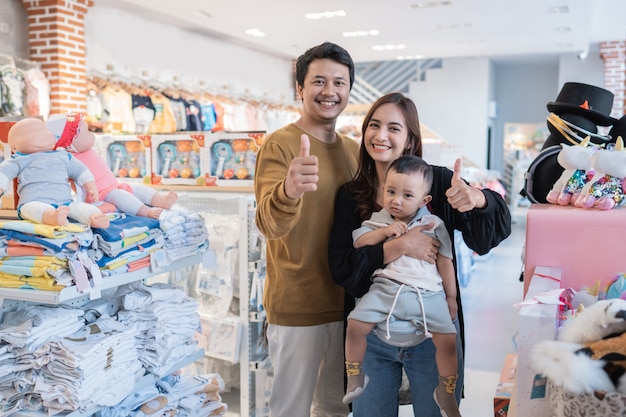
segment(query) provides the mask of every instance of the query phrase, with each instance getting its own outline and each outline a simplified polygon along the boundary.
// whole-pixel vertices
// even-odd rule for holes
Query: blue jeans
[[[397,417],[399,412],[398,394],[402,378],[402,368],[406,372],[411,388],[414,417],[440,417],[441,413],[433,398],[433,393],[438,383],[438,373],[435,358],[435,347],[431,338],[413,347],[396,347],[388,344],[379,339],[374,333],[369,333],[367,340],[367,347],[366,354],[363,364],[363,369],[369,378],[369,382],[363,394],[353,404],[353,417]],[[463,360],[458,320],[454,320],[457,330],[458,381],[455,394],[459,403],[463,385]]]

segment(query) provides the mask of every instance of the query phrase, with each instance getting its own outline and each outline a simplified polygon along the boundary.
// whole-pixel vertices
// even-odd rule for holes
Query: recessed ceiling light
[[[323,18],[344,17],[346,16],[346,12],[342,10],[337,10],[339,11],[328,11],[316,13],[309,13],[305,14],[305,18],[313,20],[317,20]]]
[[[423,55],[401,55],[396,57],[397,60],[416,60],[425,58],[423,56]]]
[[[260,30],[256,28],[252,29],[250,29],[245,31],[245,33],[254,37],[265,37],[266,35],[265,33]]]
[[[391,44],[388,44],[384,45],[376,45],[372,46],[372,49],[377,51],[392,50],[402,50],[406,48],[407,47],[403,44],[397,44],[395,45]]]
[[[216,16],[212,13],[206,10],[195,10],[193,13],[199,16],[203,17],[212,18]]]
[[[363,31],[343,32],[342,36],[347,37],[359,37],[372,36],[376,36],[380,34],[379,30],[371,29],[373,30]]]
[[[463,29],[467,29],[472,28],[473,25],[470,23],[455,23],[457,24],[439,25],[435,26],[435,29],[440,30],[446,30]]]
[[[549,11],[552,14],[562,14],[569,13],[569,6],[565,5],[561,6],[555,6],[550,8]]]
[[[431,1],[429,2],[423,2],[411,4],[407,7],[410,9],[416,9],[431,8],[445,6],[450,6],[454,4],[453,1]]]

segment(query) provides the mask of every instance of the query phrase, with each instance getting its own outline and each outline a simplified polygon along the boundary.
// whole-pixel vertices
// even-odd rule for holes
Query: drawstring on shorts
[[[396,293],[395,297],[387,317],[386,320],[386,340],[390,340],[391,338],[389,327],[390,320],[400,294],[402,290],[407,284],[402,284]],[[417,286],[411,286],[416,290],[422,312],[423,325],[426,338],[431,338],[432,334],[428,330],[427,322],[426,317],[423,300],[421,292]]]

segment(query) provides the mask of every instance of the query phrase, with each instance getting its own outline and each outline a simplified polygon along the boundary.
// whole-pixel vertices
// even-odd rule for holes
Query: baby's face
[[[407,222],[411,220],[419,209],[425,205],[430,201],[429,190],[424,181],[421,173],[399,173],[392,170],[387,173],[384,186],[384,196],[383,205],[386,210],[392,215],[394,219]]]

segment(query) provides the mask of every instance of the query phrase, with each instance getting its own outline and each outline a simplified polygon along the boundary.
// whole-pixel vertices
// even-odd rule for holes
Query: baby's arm
[[[383,242],[389,238],[394,237],[398,237],[407,232],[408,228],[407,224],[401,221],[397,221],[386,227],[375,229],[360,236],[354,243],[354,247],[357,248],[374,245]]]
[[[438,271],[442,278],[442,282],[451,317],[453,320],[456,318],[458,309],[457,300],[456,277],[453,264],[452,259],[439,254],[438,253],[436,263]]]

